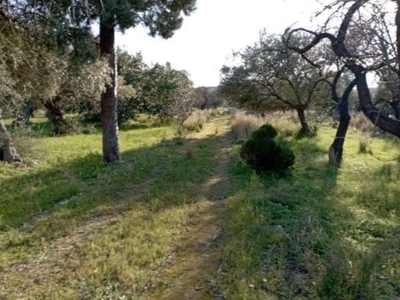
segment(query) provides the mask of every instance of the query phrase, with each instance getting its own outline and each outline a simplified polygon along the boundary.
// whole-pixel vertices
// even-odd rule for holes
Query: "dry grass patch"
[[[292,112],[277,112],[265,114],[263,117],[258,115],[251,114],[247,114],[243,111],[237,110],[231,115],[230,122],[235,141],[240,143],[248,140],[253,132],[266,123],[272,124],[275,127],[279,128],[280,133],[286,136],[291,136],[295,135],[299,128],[296,123],[297,119],[296,115]]]
[[[240,111],[236,111],[231,115],[230,122],[235,141],[239,142],[248,140],[253,132],[266,123],[266,118],[254,115],[248,115],[244,113],[246,112]]]

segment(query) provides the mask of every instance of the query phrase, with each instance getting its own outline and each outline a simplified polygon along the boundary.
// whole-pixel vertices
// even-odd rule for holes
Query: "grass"
[[[169,254],[177,245],[179,237],[185,230],[186,225],[209,201],[197,194],[197,187],[209,177],[218,149],[220,137],[212,133],[213,138],[205,140],[191,140],[190,135],[184,141],[176,139],[173,127],[157,127],[121,132],[120,139],[124,163],[105,166],[97,150],[101,139],[99,134],[56,137],[42,137],[36,141],[46,153],[45,158],[27,167],[1,164],[1,216],[2,232],[0,236],[0,271],[14,267],[23,268],[25,260],[37,265],[45,256],[47,267],[7,276],[7,292],[0,290],[0,298],[18,298],[21,291],[31,299],[105,299],[138,295],[155,285],[158,268],[164,264]],[[187,148],[191,148],[191,157],[185,154]]]
[[[176,129],[169,126],[152,127],[132,124],[121,130],[120,135],[123,163],[104,166],[99,152],[101,137],[99,133],[59,137],[33,136],[29,141],[29,148],[35,151],[27,166],[0,163],[0,299],[161,299],[164,294],[173,296],[165,276],[185,281],[185,273],[181,268],[169,274],[170,266],[186,256],[173,257],[174,250],[194,246],[185,242],[194,221],[205,215],[213,215],[212,202],[202,190],[212,176],[218,163],[226,117],[218,117],[203,124],[203,131],[176,138]],[[328,165],[327,150],[333,139],[335,129],[328,125],[321,126],[315,138],[294,139],[298,126],[291,118],[276,114],[265,118],[276,126],[281,136],[290,139],[296,156],[296,162],[292,175],[285,179],[260,178],[239,159],[239,145],[235,144],[229,153],[229,188],[223,213],[216,217],[222,221],[223,234],[218,239],[219,265],[215,265],[214,278],[207,283],[212,286],[202,299],[215,299],[215,295],[227,299],[396,299],[400,294],[400,254],[398,250],[400,235],[399,140],[387,136],[369,137],[355,128],[348,129],[342,166]],[[359,154],[360,140],[369,142],[365,152]],[[210,223],[199,223],[200,230],[209,231]],[[197,265],[198,278],[208,267]],[[233,130],[247,126],[236,120]]]
[[[178,131],[178,133],[182,136],[194,131],[199,132],[201,131],[209,119],[218,115],[219,111],[216,109],[207,109],[201,110],[197,109],[192,112],[192,114],[179,126]]]
[[[230,118],[230,124],[232,129],[233,137],[236,143],[242,143],[250,138],[251,134],[265,123],[270,123],[272,122],[276,125],[281,129],[281,133],[286,136],[293,136],[300,130],[296,124],[297,118],[293,112],[278,112],[269,114],[265,117],[249,114],[247,114],[242,111],[235,111]]]
[[[392,138],[374,138],[367,147],[371,150],[363,154],[358,154],[359,131],[350,130],[345,146],[344,161],[341,167],[328,165],[326,152],[335,133],[327,127],[321,127],[318,137],[310,139],[292,140],[297,159],[296,166],[291,178],[286,180],[260,179],[237,159],[237,164],[232,167],[232,174],[247,174],[247,187],[229,200],[225,221],[227,234],[224,239],[224,256],[227,266],[225,294],[228,299],[387,299],[400,295],[399,253],[396,249],[399,241],[399,229],[400,189],[397,183],[400,168],[398,164],[399,141]]]

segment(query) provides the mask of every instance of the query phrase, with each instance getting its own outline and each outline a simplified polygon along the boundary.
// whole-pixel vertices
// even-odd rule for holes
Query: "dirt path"
[[[169,299],[173,300],[180,299],[222,299],[222,294],[217,288],[217,280],[221,267],[221,251],[219,241],[222,234],[222,216],[224,212],[226,200],[229,193],[228,168],[229,158],[229,153],[231,145],[230,134],[228,125],[224,125],[221,134],[220,150],[217,159],[218,163],[213,171],[213,174],[207,182],[198,187],[198,193],[207,199],[207,204],[204,209],[198,212],[191,221],[186,232],[181,239],[180,247],[170,254],[170,262],[158,280],[164,284],[157,288],[149,295],[144,297],[144,299]],[[202,138],[207,136],[208,132],[206,131],[197,137]]]
[[[229,154],[231,143],[229,129],[225,119],[221,122],[213,123],[200,132],[190,136],[191,141],[182,150],[183,152],[201,142],[204,138],[219,136],[220,150],[216,158],[217,163],[209,180],[196,188],[198,195],[204,199],[205,204],[196,212],[180,238],[178,246],[170,253],[168,262],[158,271],[157,286],[146,293],[141,298],[148,299],[223,299],[217,288],[216,279],[219,273],[221,263],[221,254],[219,239],[222,233],[222,222],[221,217],[224,212],[226,198],[229,192],[228,170]],[[153,174],[148,180],[135,187],[136,195],[132,201],[119,203],[104,209],[97,209],[90,214],[90,218],[66,236],[46,245],[46,249],[40,257],[32,260],[20,262],[3,271],[0,280],[0,299],[7,299],[2,297],[2,292],[10,288],[23,299],[24,291],[33,282],[46,282],[50,285],[63,278],[62,268],[64,267],[63,258],[69,255],[80,241],[86,238],[95,232],[99,232],[112,225],[120,216],[131,209],[134,199],[138,199],[148,186],[151,186],[157,176]],[[7,282],[10,277],[14,279],[23,273],[19,283],[9,287]],[[56,281],[50,283],[49,278]],[[154,170],[157,174],[161,170]]]

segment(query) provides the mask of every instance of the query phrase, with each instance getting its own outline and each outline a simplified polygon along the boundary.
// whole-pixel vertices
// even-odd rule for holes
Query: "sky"
[[[117,35],[117,46],[133,54],[141,52],[146,63],[150,65],[157,63],[164,64],[169,61],[174,69],[187,71],[195,86],[217,86],[220,79],[220,70],[222,66],[232,64],[232,53],[253,44],[258,40],[260,31],[264,29],[269,33],[281,33],[290,25],[309,25],[310,16],[319,7],[315,0],[197,0],[197,10],[185,19],[181,28],[177,30],[172,38],[165,40],[159,37],[154,38],[149,36],[147,30],[141,26],[127,30]]]

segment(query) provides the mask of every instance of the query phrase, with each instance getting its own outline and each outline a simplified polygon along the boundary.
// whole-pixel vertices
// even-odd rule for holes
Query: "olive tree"
[[[343,156],[343,148],[347,132],[351,117],[349,111],[349,99],[352,91],[355,85],[355,80],[349,81],[349,79],[345,77],[345,85],[341,92],[339,82],[343,75],[344,69],[339,69],[336,74],[333,80],[329,83],[331,90],[331,97],[337,104],[339,115],[339,124],[335,136],[334,140],[329,149],[329,163],[341,163]]]
[[[220,85],[219,90],[222,95],[230,100],[238,103],[242,106],[256,110],[261,112],[279,110],[292,110],[296,111],[301,125],[301,133],[304,135],[311,135],[311,130],[307,121],[305,112],[310,106],[312,102],[323,95],[326,97],[326,87],[321,79],[328,74],[324,70],[311,65],[295,52],[287,48],[280,36],[263,34],[260,38],[260,41],[253,46],[247,48],[244,52],[240,53],[241,62],[239,66],[229,67],[222,67],[222,72],[223,78]],[[315,51],[314,55],[321,57],[320,52]],[[301,36],[297,41],[301,44]]]
[[[223,102],[218,96],[218,91],[216,87],[211,87],[199,86],[201,87],[197,87],[194,89],[195,105],[197,109],[203,110],[207,108],[216,107],[220,106]]]
[[[180,123],[189,116],[193,109],[197,100],[194,96],[193,85],[187,72],[183,70],[177,70],[173,68],[170,63],[162,64],[157,63],[150,67],[145,64],[141,54],[131,55],[123,51],[118,51],[118,71],[121,76],[122,87],[118,89],[123,93],[123,97],[119,96],[118,111],[122,118],[133,118],[136,112],[152,114],[157,116],[161,119],[171,119],[175,118]]]
[[[325,40],[329,41],[332,51],[342,63],[344,67],[353,74],[360,105],[363,112],[373,123],[382,129],[400,138],[400,120],[385,115],[372,100],[367,78],[367,73],[374,73],[379,75],[380,70],[386,69],[396,75],[395,82],[400,83],[400,1],[364,0],[337,0],[326,6],[324,11],[330,12],[324,26],[316,30],[301,28],[290,29],[287,38],[287,44],[290,49],[298,53],[305,54],[312,50]],[[291,38],[300,32],[309,36],[309,43],[299,46],[291,42]]]
[[[117,88],[118,82],[115,37],[116,30],[124,30],[142,25],[148,28],[150,35],[170,38],[176,30],[181,27],[184,15],[188,15],[194,11],[196,0],[155,0],[147,1],[125,0],[120,1],[108,0],[103,1],[69,0],[32,0],[20,1],[10,0],[11,6],[20,13],[20,21],[30,25],[40,22],[41,26],[46,26],[48,34],[53,36],[58,45],[66,45],[66,49],[71,46],[75,49],[85,49],[92,42],[91,29],[92,22],[99,22],[99,41],[100,55],[109,62],[109,80],[101,97],[101,112],[103,131],[103,157],[106,162],[120,161],[117,114]]]
[[[11,77],[7,66],[2,59],[2,55],[0,53],[0,161],[5,161],[10,162],[21,161],[21,158],[14,146],[10,135],[4,123],[2,116],[4,107],[5,108],[15,107],[18,104],[15,102],[20,102],[20,96],[16,93],[15,82]]]

